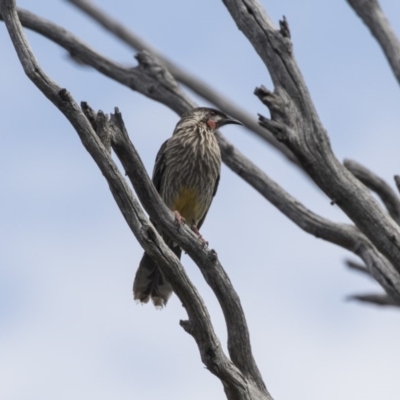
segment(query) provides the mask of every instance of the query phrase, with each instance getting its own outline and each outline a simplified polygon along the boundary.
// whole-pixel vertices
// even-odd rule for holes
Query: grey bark
[[[318,116],[304,80],[295,60],[287,22],[281,21],[281,29],[276,29],[267,15],[258,2],[254,0],[224,0],[225,5],[239,28],[247,37],[267,67],[274,85],[274,92],[259,88],[255,93],[271,111],[271,120],[260,116],[260,122],[274,132],[277,139],[285,143],[297,157],[306,172],[334,203],[338,205],[384,256],[388,258],[395,268],[400,272],[400,228],[391,218],[386,215],[369,192],[336,158],[332,151],[327,134]]]
[[[122,120],[121,115],[118,111],[110,116],[114,131],[111,142],[112,148],[124,167],[125,172],[132,184],[143,206],[157,226],[162,226],[164,231],[171,237],[177,236],[177,241],[188,254],[197,264],[205,279],[215,294],[223,311],[228,331],[228,351],[232,360],[248,378],[254,380],[261,390],[265,390],[265,386],[252,354],[248,328],[240,300],[214,250],[208,251],[199,246],[198,239],[188,227],[181,228],[188,234],[181,234],[181,230],[177,231],[175,223],[169,224],[165,223],[171,213],[166,207],[152,184],[136,150],[130,140]],[[96,119],[93,111],[84,103],[82,107],[86,115],[92,120]]]
[[[213,89],[212,87],[200,79],[191,74],[163,55],[152,46],[136,34],[96,6],[92,2],[85,0],[67,0],[67,2],[72,4],[84,12],[93,19],[110,32],[114,34],[133,49],[139,51],[147,51],[156,56],[178,82],[182,83],[194,92],[206,100],[210,102],[227,114],[241,121],[248,130],[263,139],[286,156],[287,159],[298,165],[296,158],[289,149],[277,140],[271,132],[259,126],[256,118]]]
[[[54,41],[100,72],[133,89],[168,106],[180,115],[188,109],[197,105],[181,91],[173,78],[163,65],[159,63],[156,57],[145,51],[137,55],[139,66],[133,69],[126,68],[96,53],[67,31],[52,23],[23,10],[18,11],[22,23],[27,27],[30,28]],[[285,196],[276,196],[275,201],[271,200],[273,196],[267,197],[265,187],[281,189],[276,183],[270,180],[265,173],[255,175],[251,180],[251,175],[258,170],[251,162],[242,155],[219,134],[217,135],[221,148],[224,162],[232,169],[241,176],[297,224],[308,232],[345,248],[360,256],[368,267],[372,275],[382,286],[389,295],[395,298],[399,295],[400,282],[398,273],[386,258],[381,255],[370,241],[360,240],[359,231],[355,229],[355,236],[350,235],[345,231],[338,235],[337,224],[333,224],[333,229],[330,221],[320,219],[321,225],[315,224],[315,217],[303,220],[303,206],[294,199],[285,200]],[[280,138],[286,134],[287,129],[283,123],[261,117],[259,123],[268,125],[276,134]],[[256,90],[256,94],[264,101],[269,97],[273,98],[277,103],[273,109],[275,113],[279,115],[280,109],[279,97],[272,94],[262,87]],[[292,209],[286,204],[299,204],[298,209],[293,214],[286,211]],[[281,28],[282,32],[289,32],[282,21]],[[251,174],[242,173],[246,170],[246,165]],[[325,172],[329,181],[329,170]],[[314,225],[307,222],[314,220]],[[256,181],[261,185],[255,185]],[[264,186],[264,190],[259,186]]]
[[[392,188],[381,178],[364,166],[352,160],[344,160],[344,166],[367,187],[378,195],[388,211],[390,216],[400,225],[400,202],[399,198]]]
[[[400,275],[388,260],[380,254],[369,240],[353,225],[334,223],[312,212],[288,193],[230,144],[223,137],[219,137],[219,141],[223,159],[227,166],[233,170],[297,225],[306,232],[349,250],[360,257],[365,263],[369,272],[392,298],[400,299]]]
[[[173,213],[165,206],[152,184],[124,128],[121,117],[118,113],[112,117],[113,129],[109,126],[104,114],[100,113],[92,119],[92,125],[67,91],[61,88],[46,75],[37,62],[24,36],[15,7],[15,0],[5,0],[0,4],[3,17],[18,56],[26,74],[51,102],[63,113],[73,126],[80,137],[83,144],[98,166],[108,183],[113,196],[131,230],[146,252],[154,258],[162,269],[188,313],[189,321],[181,321],[181,325],[196,341],[203,361],[207,368],[221,380],[228,398],[238,400],[268,400],[272,399],[266,389],[252,356],[246,323],[239,299],[217,258],[215,251],[205,250],[188,227],[177,229],[174,223]],[[219,340],[215,334],[205,304],[177,258],[167,246],[149,221],[111,157],[109,149],[111,143],[130,151],[130,162],[136,161],[134,172],[129,172],[136,190],[141,193],[150,194],[147,204],[151,217],[161,225],[163,229],[198,261],[202,260],[202,271],[209,277],[216,280],[215,288],[220,291],[219,301],[236,300],[236,304],[229,304],[234,311],[241,310],[239,317],[235,312],[228,313],[227,324],[229,328],[229,318],[240,325],[239,332],[248,336],[232,334],[234,339],[229,350],[237,359],[233,362],[223,353]],[[94,125],[100,133],[100,137],[95,134]],[[242,372],[234,362],[244,367]],[[125,159],[124,152],[121,156],[122,163]]]

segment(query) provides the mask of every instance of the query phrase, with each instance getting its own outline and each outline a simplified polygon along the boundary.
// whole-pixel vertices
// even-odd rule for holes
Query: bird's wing
[[[208,212],[211,205],[211,201],[208,208],[199,222],[197,226],[197,229],[200,229],[206,217]],[[215,196],[218,188],[220,177],[220,175],[219,174],[215,183],[213,194],[213,198]]]
[[[156,157],[152,180],[155,187],[158,192],[161,193],[161,189],[163,181],[163,177],[165,169],[165,152],[168,141],[167,139],[162,145],[159,150]]]

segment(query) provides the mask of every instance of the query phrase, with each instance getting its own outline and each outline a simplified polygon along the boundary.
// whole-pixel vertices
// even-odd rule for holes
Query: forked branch
[[[269,107],[272,121],[284,125],[286,129],[279,129],[277,139],[282,140],[296,156],[306,172],[334,203],[338,205],[384,256],[392,263],[393,267],[400,271],[400,227],[384,213],[368,190],[339,162],[332,151],[328,136],[319,118],[302,75],[295,60],[286,20],[282,21],[280,29],[276,29],[266,13],[256,0],[222,0],[239,28],[247,37],[267,67],[274,85],[273,92],[260,88],[256,93]]]
[[[118,110],[110,116],[113,129],[111,144],[112,148],[120,160],[143,206],[158,226],[162,226],[164,232],[173,237],[197,264],[205,279],[215,294],[223,311],[228,331],[228,351],[232,360],[245,376],[256,382],[260,390],[266,390],[260,373],[252,355],[249,333],[244,313],[238,296],[231,283],[214,250],[208,251],[200,246],[197,238],[189,228],[184,228],[185,234],[176,228],[175,224],[166,223],[169,219],[170,212],[165,206],[151,182],[138,154],[131,141],[124,125],[121,115]],[[93,111],[84,103],[82,107],[86,115],[92,120],[98,120]]]
[[[387,293],[395,298],[399,296],[400,290],[400,281],[398,272],[392,266],[358,230],[351,226],[333,223],[314,214],[289,195],[248,159],[230,144],[221,134],[217,134],[224,162],[234,171],[244,179],[289,218],[307,232],[348,249],[361,257],[370,270],[372,276],[380,283]],[[158,63],[157,58],[146,52],[139,55],[140,64],[132,75],[125,80],[118,80],[119,65],[114,70],[112,61],[107,60],[108,69],[106,75],[147,96],[146,85],[142,86],[142,81],[149,83],[151,90],[151,98],[156,99],[180,114],[197,105],[190,99],[184,95],[164,66]],[[21,17],[26,25],[61,45],[67,50],[74,49],[92,66],[100,72],[104,57],[89,49],[76,38],[65,30],[26,11],[18,11]],[[274,115],[285,116],[279,112],[282,107],[281,99],[278,95],[268,92],[264,87],[256,91],[259,96],[273,111]],[[269,124],[270,129],[282,140],[291,132],[283,122],[268,120],[264,118],[262,121]],[[129,74],[128,68],[124,73]]]
[[[133,233],[146,252],[155,259],[172,285],[176,293],[182,302],[188,314],[189,320],[182,322],[182,326],[194,337],[199,348],[202,359],[209,370],[221,379],[229,399],[241,399],[245,400],[264,399],[271,399],[266,389],[262,391],[251,375],[247,376],[236,367],[225,355],[215,334],[206,308],[202,299],[194,286],[190,281],[179,261],[173,253],[165,244],[144,213],[110,155],[109,151],[96,134],[88,119],[67,91],[61,88],[49,78],[39,66],[27,42],[18,19],[15,7],[15,0],[4,0],[0,6],[7,28],[20,60],[26,74],[45,95],[67,118],[74,127],[81,139],[84,146],[91,155],[108,182],[113,196]],[[215,253],[203,249],[194,235],[187,229],[173,229],[175,219],[155,192],[153,200],[164,217],[153,216],[159,219],[163,228],[189,252],[202,252],[204,257],[208,257],[207,264],[216,259]],[[115,136],[114,132],[107,135],[108,124],[101,125],[102,139],[107,146],[106,136],[110,136],[110,143]],[[154,192],[154,188],[146,175],[148,189]],[[117,119],[117,125],[121,127],[122,119],[120,115]],[[101,115],[96,119],[106,123],[105,117]],[[138,165],[146,174],[143,166],[137,157]]]
[[[132,48],[138,51],[147,51],[156,56],[174,77],[178,81],[206,100],[213,104],[227,114],[241,121],[247,129],[263,139],[282,153],[292,162],[298,165],[298,161],[288,148],[277,141],[272,133],[258,125],[256,118],[219,93],[206,83],[192,74],[191,74],[163,55],[153,47],[132,31],[88,0],[66,0],[88,15],[106,29]]]

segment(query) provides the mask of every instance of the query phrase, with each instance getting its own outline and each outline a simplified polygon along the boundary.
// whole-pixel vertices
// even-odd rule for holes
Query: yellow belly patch
[[[201,217],[200,213],[202,207],[200,207],[198,191],[196,189],[182,188],[178,196],[174,199],[172,210],[178,211],[181,216],[185,218],[188,223],[193,224],[197,224]]]

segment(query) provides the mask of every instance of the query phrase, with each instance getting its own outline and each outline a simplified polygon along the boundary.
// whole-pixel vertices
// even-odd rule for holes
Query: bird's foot
[[[185,224],[186,221],[185,218],[181,216],[179,212],[176,210],[173,211],[173,212],[175,216],[175,223],[179,229],[181,227]]]
[[[196,225],[193,224],[191,227],[192,231],[197,235],[199,240],[202,244],[203,248],[207,248],[209,243],[203,237],[200,233]]]

